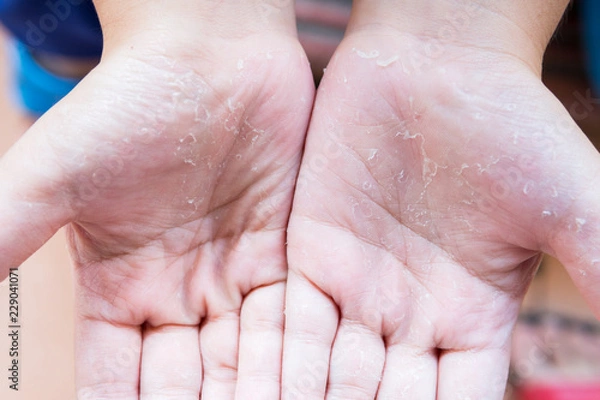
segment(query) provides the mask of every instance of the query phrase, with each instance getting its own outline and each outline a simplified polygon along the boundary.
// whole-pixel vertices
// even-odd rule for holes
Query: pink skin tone
[[[544,251],[560,258],[594,309],[600,313],[600,207],[600,156],[554,96],[542,85],[539,74],[543,50],[566,4],[553,3],[554,11],[541,15],[531,27],[521,27],[521,15],[513,17],[510,8],[495,10],[469,2],[406,2],[409,19],[391,9],[390,2],[361,2],[356,5],[348,32],[329,65],[317,95],[289,225],[287,306],[283,382],[285,399],[502,399],[507,375],[511,334],[523,296]],[[436,37],[446,23],[454,35]],[[432,26],[414,15],[428,16]]]
[[[429,38],[449,16],[466,7],[463,1],[356,2],[348,35],[338,49],[319,90],[301,160],[314,94],[310,69],[295,34],[292,1],[164,2],[97,0],[107,49],[98,67],[72,93],[37,122],[0,162],[0,273],[20,263],[62,226],[67,225],[77,281],[77,380],[79,399],[297,399],[501,399],[506,374],[510,337],[520,302],[543,250],[562,260],[591,304],[599,305],[599,156],[555,98],[540,84],[540,56],[567,2],[534,0],[520,7],[515,0],[496,10],[485,6],[432,56]]]
[[[170,21],[162,3],[132,2],[129,19],[119,1],[97,2],[107,41],[102,61],[72,93],[40,119],[0,161],[0,220],[5,228],[0,234],[0,264],[5,275],[5,266],[17,266],[60,227],[66,224],[76,277],[76,365],[78,399],[199,399],[257,398],[276,399],[280,397],[284,294],[287,271],[285,243],[287,223],[314,91],[309,65],[295,35],[292,4],[262,9],[261,2],[247,3],[246,15],[261,26],[211,21],[198,22],[199,15],[218,15],[224,8],[195,10],[168,4],[166,8],[177,15]],[[175,24],[183,30],[165,37],[166,25]]]

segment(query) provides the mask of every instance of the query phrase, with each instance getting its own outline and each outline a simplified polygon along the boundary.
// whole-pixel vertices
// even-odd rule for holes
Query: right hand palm
[[[289,228],[289,273],[284,371],[285,398],[327,399],[500,399],[508,366],[510,336],[523,296],[539,260],[539,251],[551,252],[565,262],[585,295],[600,312],[600,273],[599,156],[557,101],[526,66],[502,54],[468,52],[448,47],[443,58],[416,70],[411,69],[410,52],[425,46],[391,34],[354,33],[346,37],[329,67],[316,100]]]

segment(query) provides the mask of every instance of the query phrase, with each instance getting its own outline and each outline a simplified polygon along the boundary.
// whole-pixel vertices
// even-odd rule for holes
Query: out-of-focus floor
[[[8,325],[8,288],[6,283],[0,284],[0,372],[0,395],[0,399],[43,400],[74,400],[73,333],[73,302],[71,269],[63,235],[59,233],[20,268],[21,372],[20,389],[18,393],[9,390],[7,381],[9,338],[5,332]],[[578,323],[588,323],[592,332],[598,322],[577,292],[563,268],[555,260],[547,259],[529,292],[522,311],[530,317],[528,323],[520,324],[515,339],[513,364],[520,379],[556,380],[598,376],[600,365],[600,336],[589,335],[590,329],[565,329],[564,322],[544,327],[538,319],[556,316],[567,316]],[[544,80],[569,109],[585,95],[590,86],[584,74],[582,53],[579,43],[577,18],[571,16],[563,26],[557,40],[552,45],[547,56]],[[0,156],[26,130],[28,123],[7,100],[7,64],[4,48],[0,46]],[[578,120],[582,128],[598,146],[600,142],[600,105],[595,104],[585,117]],[[331,46],[317,47],[324,55]],[[541,335],[543,342],[536,341],[536,335]],[[5,38],[0,33],[0,43]],[[308,37],[308,43],[315,38]]]

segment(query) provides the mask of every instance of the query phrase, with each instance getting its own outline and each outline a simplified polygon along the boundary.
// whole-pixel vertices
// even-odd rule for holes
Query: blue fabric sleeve
[[[600,1],[596,0],[583,0],[581,5],[583,28],[583,35],[584,43],[586,47],[586,51],[588,70],[596,95],[600,95]]]
[[[35,117],[39,117],[65,96],[78,84],[79,80],[62,77],[53,74],[41,67],[34,59],[28,48],[24,44],[12,39],[9,43],[9,56],[12,63],[13,75],[12,84],[12,96],[14,101],[31,115]]]
[[[96,12],[91,0],[0,0],[0,21],[12,34],[16,38],[33,51],[40,51],[70,57],[91,58],[100,56],[102,49],[102,33]]]

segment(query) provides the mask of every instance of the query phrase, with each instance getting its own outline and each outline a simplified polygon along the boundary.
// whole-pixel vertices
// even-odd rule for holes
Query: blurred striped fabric
[[[296,0],[296,13],[299,36],[301,42],[309,58],[315,76],[315,80],[319,80],[322,75],[322,73],[335,49],[343,37],[347,23],[349,19],[352,5],[352,0]]]

